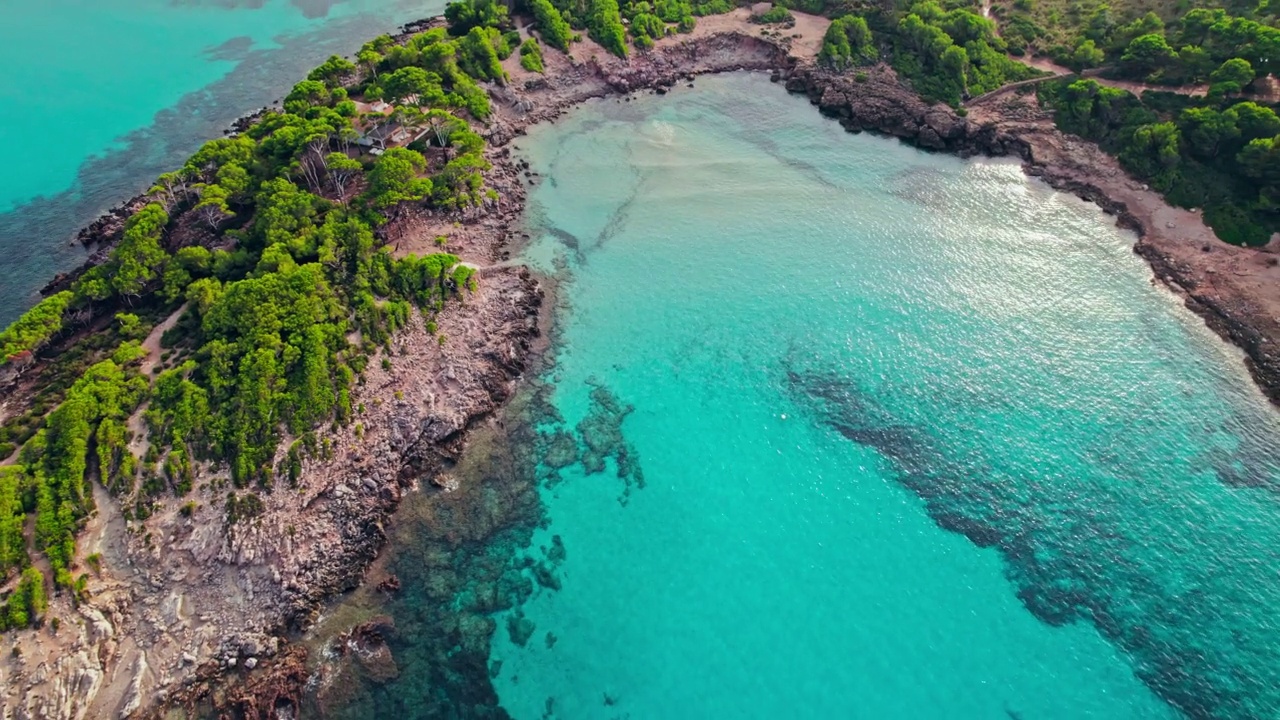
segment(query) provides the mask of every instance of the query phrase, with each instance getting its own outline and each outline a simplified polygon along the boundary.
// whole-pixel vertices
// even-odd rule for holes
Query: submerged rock
[[[512,642],[522,647],[526,645],[536,629],[535,623],[527,618],[522,614],[514,613],[507,618],[507,629]]]

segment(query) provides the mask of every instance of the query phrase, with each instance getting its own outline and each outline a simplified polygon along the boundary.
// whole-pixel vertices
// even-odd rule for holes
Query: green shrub
[[[520,61],[523,68],[532,72],[544,73],[544,65],[542,53],[539,45],[536,39],[529,37],[520,47]],[[447,243],[447,238],[441,236],[436,239],[437,244],[441,246]]]
[[[767,11],[758,15],[752,15],[750,19],[752,23],[763,24],[771,24],[793,22],[795,17],[784,7],[779,5],[774,5]]]
[[[570,44],[573,40],[573,34],[569,24],[549,0],[530,0],[530,4],[539,33],[547,44],[564,52],[568,52]]]

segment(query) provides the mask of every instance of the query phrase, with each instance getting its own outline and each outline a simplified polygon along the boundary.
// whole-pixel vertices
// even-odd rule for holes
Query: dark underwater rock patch
[[[1007,576],[1022,604],[1040,621],[1055,627],[1082,620],[1091,622],[1101,634],[1129,654],[1139,679],[1188,718],[1204,719],[1275,717],[1280,708],[1266,706],[1276,695],[1244,649],[1249,640],[1180,634],[1175,630],[1202,631],[1199,620],[1230,609],[1218,607],[1213,592],[1193,587],[1172,597],[1167,589],[1146,576],[1148,569],[1128,559],[1133,540],[1120,531],[1124,512],[1108,506],[1106,496],[1092,497],[1057,489],[1046,479],[1012,477],[967,457],[965,466],[953,461],[925,429],[897,424],[858,383],[825,371],[791,367],[786,370],[786,385],[799,404],[813,413],[814,419],[847,439],[875,450],[892,463],[900,483],[923,500],[928,514],[940,528],[961,534],[980,547],[999,547]],[[1248,461],[1219,459],[1215,468],[1220,478],[1242,486],[1256,484],[1258,472]]]

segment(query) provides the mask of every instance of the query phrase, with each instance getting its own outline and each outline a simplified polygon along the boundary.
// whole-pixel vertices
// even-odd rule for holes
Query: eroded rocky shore
[[[1263,393],[1280,404],[1280,269],[1275,242],[1263,249],[1232,246],[1220,241],[1197,212],[1171,207],[1156,192],[1126,174],[1117,161],[1092,143],[1058,132],[1049,113],[1040,108],[1033,91],[996,93],[968,107],[963,118],[949,107],[926,104],[899,84],[891,72],[879,67],[863,82],[804,64],[784,74],[788,90],[805,94],[822,111],[853,132],[868,131],[894,136],[922,148],[961,155],[1014,156],[1022,159],[1024,171],[1058,189],[1095,203],[1117,218],[1117,224],[1139,234],[1133,249],[1151,264],[1155,277],[1167,285],[1218,334],[1244,351],[1245,364]]]
[[[21,653],[0,664],[0,716],[24,718],[159,717],[176,710],[226,713],[236,717],[296,716],[309,678],[306,649],[289,641],[314,622],[329,599],[366,581],[394,586],[391,578],[366,574],[386,541],[386,524],[407,492],[455,493],[461,475],[451,473],[469,434],[510,397],[537,350],[544,295],[537,278],[507,262],[521,241],[526,189],[535,179],[508,146],[532,124],[549,121],[585,100],[649,90],[662,93],[701,74],[741,70],[765,71],[849,129],[890,135],[926,149],[959,154],[1020,157],[1028,173],[1097,203],[1141,236],[1134,247],[1212,328],[1245,351],[1248,368],[1268,396],[1280,403],[1280,291],[1280,271],[1267,251],[1231,247],[1217,241],[1195,213],[1171,208],[1094,146],[1059,133],[1031,95],[997,94],[959,114],[949,107],[924,103],[885,67],[870,69],[863,78],[820,70],[812,61],[826,21],[802,15],[796,31],[765,36],[741,11],[701,22],[694,34],[663,39],[652,51],[619,61],[588,41],[576,46],[572,57],[549,52],[545,77],[508,62],[511,84],[492,88],[496,116],[484,130],[493,167],[485,181],[502,199],[462,215],[405,210],[380,234],[399,254],[426,251],[438,234],[449,236],[449,251],[482,268],[479,291],[440,314],[441,343],[416,321],[394,338],[392,352],[371,362],[352,400],[365,408],[359,426],[321,433],[333,454],[305,461],[300,488],[266,493],[263,512],[251,522],[227,525],[221,504],[205,503],[191,516],[181,514],[177,500],[147,521],[145,534],[127,526],[109,495],[98,492],[98,513],[84,539],[85,552],[102,552],[106,571],[90,585],[90,601],[73,608],[66,599],[55,599],[54,612],[65,619],[56,634],[42,628],[21,638]],[[376,654],[381,627],[376,624],[345,629],[344,638]],[[85,230],[100,247],[110,247],[118,212]]]

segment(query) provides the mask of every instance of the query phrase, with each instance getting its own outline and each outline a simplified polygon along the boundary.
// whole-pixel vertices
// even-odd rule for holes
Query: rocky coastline
[[[1230,247],[1217,241],[1194,213],[1170,208],[1094,146],[1059,133],[1031,95],[1009,93],[986,98],[962,115],[947,106],[925,104],[885,66],[842,75],[821,69],[812,61],[826,21],[806,17],[795,35],[764,35],[741,11],[701,21],[694,35],[665,38],[651,51],[620,61],[586,40],[570,56],[549,52],[545,77],[508,65],[513,82],[491,89],[496,116],[484,129],[492,168],[485,180],[502,200],[466,213],[438,214],[406,209],[380,234],[400,253],[421,252],[441,233],[449,236],[449,251],[481,267],[480,291],[439,318],[444,345],[415,322],[393,340],[394,351],[370,365],[354,399],[366,408],[358,438],[350,428],[325,432],[335,449],[331,458],[306,460],[300,491],[269,493],[263,514],[249,525],[225,526],[220,508],[211,504],[188,518],[172,507],[148,520],[147,530],[162,543],[144,542],[105,493],[98,493],[99,514],[85,535],[87,552],[101,551],[110,570],[94,583],[89,603],[59,609],[68,619],[59,634],[34,640],[20,661],[0,670],[0,683],[16,691],[0,698],[0,716],[25,718],[172,717],[173,712],[252,718],[296,716],[309,675],[307,650],[289,639],[314,623],[330,599],[365,582],[386,584],[386,592],[397,591],[392,579],[365,577],[386,541],[386,524],[407,492],[446,493],[458,481],[448,472],[460,458],[468,435],[510,397],[538,351],[545,291],[528,271],[505,263],[521,241],[526,188],[537,181],[508,147],[533,124],[550,121],[584,101],[644,91],[663,92],[703,74],[745,70],[765,72],[851,131],[888,135],[927,150],[970,156],[1019,157],[1027,173],[1099,205],[1140,236],[1134,248],[1215,332],[1244,350],[1246,365],[1266,395],[1280,404],[1280,299],[1273,255],[1264,251]],[[117,207],[80,232],[78,239],[104,255],[140,196]],[[380,625],[349,627],[348,640],[377,653]],[[75,273],[53,280],[47,293],[66,287]],[[406,25],[405,33],[421,31],[437,20]]]
[[[1196,212],[1171,208],[1160,196],[1126,174],[1115,159],[1087,141],[1063,135],[1037,103],[1033,92],[996,94],[966,108],[965,117],[946,106],[926,104],[899,83],[889,70],[877,68],[862,81],[806,64],[777,75],[791,92],[804,94],[824,114],[835,118],[850,132],[866,131],[891,136],[924,149],[960,155],[1011,156],[1021,158],[1024,171],[1055,188],[1094,203],[1116,218],[1117,225],[1139,235],[1133,250],[1150,264],[1155,277],[1171,289],[1222,338],[1243,351],[1245,365],[1259,388],[1273,403],[1280,404],[1280,275],[1275,242],[1263,249],[1232,246],[1219,241]]]

